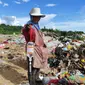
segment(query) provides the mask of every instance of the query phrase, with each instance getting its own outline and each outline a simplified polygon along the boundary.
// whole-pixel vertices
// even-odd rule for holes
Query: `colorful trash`
[[[72,47],[69,43],[67,46],[68,51],[69,50],[73,49],[72,48]]]
[[[85,63],[85,59],[82,59],[81,62]]]
[[[83,75],[79,75],[79,80],[84,83],[85,83],[85,76]]]
[[[71,80],[75,80],[77,78],[73,75],[71,76],[69,76],[70,81]]]
[[[0,44],[0,48],[4,48],[5,44]]]

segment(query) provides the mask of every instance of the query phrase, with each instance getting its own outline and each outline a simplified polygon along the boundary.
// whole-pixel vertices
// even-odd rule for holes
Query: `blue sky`
[[[30,10],[34,7],[38,7],[41,8],[41,12],[46,15],[46,17],[41,19],[39,24],[40,24],[41,27],[47,26],[45,27],[50,28],[56,29],[68,31],[70,30],[75,31],[84,31],[85,33],[85,0],[0,0],[0,23],[3,23],[13,25],[24,25],[29,19],[29,14]]]

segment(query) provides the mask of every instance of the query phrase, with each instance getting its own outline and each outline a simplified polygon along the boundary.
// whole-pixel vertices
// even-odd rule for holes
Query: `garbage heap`
[[[49,72],[40,72],[40,75],[39,76],[41,80],[42,80],[45,85],[47,84],[50,85],[85,85],[85,42],[83,41],[74,40],[70,41],[62,42],[58,40],[51,38],[47,37],[48,38],[44,40],[48,40],[48,41],[45,42],[49,51],[51,55],[48,59],[48,64],[50,68],[51,69],[47,71]],[[23,37],[23,36],[19,35],[21,36],[14,35],[14,37],[12,36],[8,36],[8,38],[4,36],[3,36],[5,39],[1,41],[0,40],[0,59],[4,59],[9,62],[11,62],[26,69],[27,65],[26,67],[26,56],[24,51],[25,41]],[[49,40],[47,39],[49,38]],[[1,37],[0,39],[1,40]]]
[[[54,55],[48,58],[48,64],[51,69],[51,71],[47,72],[49,73],[44,74],[43,81],[45,84],[52,85],[85,85],[85,43],[83,41],[79,41],[63,42],[55,41],[56,46],[55,48],[55,44],[53,48],[53,49],[50,50],[50,52]],[[50,46],[51,46],[52,49],[52,46],[53,43],[49,45],[49,41],[47,45],[49,49]],[[41,74],[43,74],[42,72]]]

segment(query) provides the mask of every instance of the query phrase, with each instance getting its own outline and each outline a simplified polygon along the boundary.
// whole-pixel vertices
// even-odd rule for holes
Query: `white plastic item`
[[[27,47],[27,56],[32,55],[34,52],[34,43],[32,42],[28,42]]]

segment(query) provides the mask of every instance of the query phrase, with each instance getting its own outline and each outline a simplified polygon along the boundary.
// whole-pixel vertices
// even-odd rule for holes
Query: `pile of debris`
[[[85,83],[85,43],[84,41],[74,40],[70,40],[65,42],[59,41],[59,40],[52,37],[46,36],[45,37],[45,42],[50,53],[51,54],[49,58],[48,59],[48,64],[50,68],[46,73],[46,71],[40,72],[40,76],[39,76],[45,85],[47,84],[49,85],[53,84],[51,85],[84,85]],[[27,77],[27,73],[26,75],[27,69],[27,64],[25,50],[25,41],[23,36],[21,35],[2,35],[3,38],[1,39],[0,37],[0,69],[1,74],[2,74],[14,83],[8,84],[11,85],[17,85],[25,81],[28,82]],[[10,69],[11,74],[13,71],[13,69],[18,69],[18,70],[23,68],[23,74],[17,77],[24,77],[20,79],[22,80],[20,81],[15,81],[16,78],[15,78],[16,74],[14,75],[13,75],[15,79],[13,80],[14,79],[10,79],[9,75],[5,76],[2,72],[4,72],[1,70],[3,67],[3,69],[7,68],[6,70],[8,72],[9,67]],[[4,61],[7,62],[6,66],[4,67],[1,65]],[[5,84],[0,82],[0,85],[4,85]],[[12,70],[11,70],[10,65],[12,65]],[[18,72],[16,72],[17,74],[18,76]],[[10,82],[8,81],[6,80],[6,82]],[[25,76],[22,75],[24,74]]]
[[[67,42],[63,43],[63,42],[58,43],[56,47],[52,50],[51,49],[51,53],[55,56],[53,56],[48,59],[48,63],[51,69],[51,73],[50,71],[51,75],[53,74],[54,76],[55,74],[54,79],[53,76],[51,76],[53,79],[49,78],[51,79],[48,79],[49,83],[48,81],[48,85],[51,85],[51,83],[54,83],[54,85],[58,84],[56,83],[61,83],[57,85],[70,85],[69,83],[70,81],[71,85],[82,85],[80,84],[84,85],[85,83],[85,45],[83,41],[82,42],[80,41],[70,41],[72,42]],[[59,70],[59,71],[56,70],[60,69]]]

